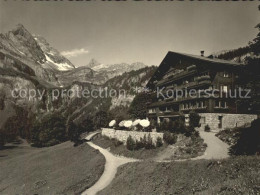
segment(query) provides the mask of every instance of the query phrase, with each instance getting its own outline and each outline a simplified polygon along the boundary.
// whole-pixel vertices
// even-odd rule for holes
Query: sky
[[[88,64],[92,57],[101,63],[106,64],[142,62],[148,65],[159,65],[162,60],[168,51],[173,51],[199,55],[201,50],[205,50],[205,55],[209,55],[213,52],[229,49],[233,49],[247,45],[249,41],[255,38],[258,30],[254,28],[260,21],[260,13],[258,9],[259,2],[215,2],[187,1],[183,2],[173,1],[168,2],[164,1],[157,2],[153,1],[134,2],[129,0],[125,2],[103,2],[98,0],[96,1],[71,2],[65,1],[61,2],[31,1],[0,1],[0,33],[7,32],[12,29],[19,23],[23,24],[32,34],[41,35],[55,48],[68,58],[75,66],[82,66]]]

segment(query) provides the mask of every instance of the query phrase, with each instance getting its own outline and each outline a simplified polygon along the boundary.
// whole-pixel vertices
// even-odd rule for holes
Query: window
[[[227,106],[225,101],[220,101],[220,107],[225,108],[227,107],[225,106]]]
[[[225,101],[216,101],[215,106],[217,108],[227,108],[227,102]]]
[[[224,70],[223,76],[226,77],[230,77],[229,73],[225,71]]]
[[[198,104],[199,109],[200,108],[204,108],[205,106],[205,102],[203,101],[199,101]]]
[[[227,93],[228,91],[228,86],[224,85],[220,85],[222,86],[220,88],[221,92]]]
[[[208,76],[209,74],[209,72],[205,72],[200,75],[201,76]]]

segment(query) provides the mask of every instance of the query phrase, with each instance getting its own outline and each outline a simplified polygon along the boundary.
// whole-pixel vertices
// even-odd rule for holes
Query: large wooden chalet
[[[155,120],[159,123],[163,120],[173,120],[182,113],[187,115],[192,110],[199,113],[201,116],[201,124],[203,129],[205,125],[209,125],[212,129],[217,130],[232,127],[240,126],[250,122],[258,116],[246,112],[246,113],[239,109],[236,103],[239,97],[235,92],[238,93],[239,87],[238,82],[245,65],[229,61],[217,59],[212,57],[204,57],[203,52],[199,56],[174,52],[169,51],[154,74],[148,83],[146,87],[151,90],[151,97],[152,101],[148,103],[147,117],[151,120]],[[188,95],[192,90],[193,96]],[[241,94],[246,95],[245,91]]]

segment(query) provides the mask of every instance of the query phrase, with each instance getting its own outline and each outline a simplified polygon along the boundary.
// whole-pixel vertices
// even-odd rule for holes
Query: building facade
[[[211,57],[198,56],[173,52],[168,52],[158,68],[148,83],[146,87],[150,89],[150,93],[151,101],[146,104],[148,104],[147,117],[151,120],[155,120],[159,123],[164,120],[174,120],[182,114],[184,114],[187,118],[186,122],[188,123],[188,115],[191,111],[195,111],[201,115],[201,129],[204,129],[205,125],[209,125],[211,129],[218,130],[240,126],[242,126],[257,118],[257,115],[238,105],[242,99],[250,98],[250,90],[241,88],[241,76],[245,67],[245,65],[229,61],[211,58]]]

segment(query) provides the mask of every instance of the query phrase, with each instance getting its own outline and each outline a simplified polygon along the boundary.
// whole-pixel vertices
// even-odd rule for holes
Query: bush
[[[162,138],[161,137],[157,137],[156,143],[156,147],[161,147],[163,144]]]
[[[137,131],[143,131],[143,127],[139,124],[138,124],[135,126],[136,130]]]
[[[162,120],[164,121],[158,124],[157,125],[157,132],[162,132],[167,131],[168,127],[168,124],[166,120]]]
[[[251,155],[260,154],[260,119],[256,119],[251,123],[251,127],[245,128],[237,128],[238,133],[234,136],[236,136],[234,146],[233,144],[230,148],[230,153],[234,155]]]
[[[174,121],[173,124],[173,132],[178,133],[182,133],[183,135],[186,131],[185,122],[183,117],[180,117],[180,118]]]
[[[103,128],[101,127],[106,127],[109,121],[108,117],[107,112],[103,111],[98,111],[95,115],[93,119],[94,125],[96,129]]]
[[[16,140],[19,136],[28,140],[29,142],[30,140],[31,135],[30,130],[31,125],[34,116],[31,116],[28,111],[23,108],[18,106],[14,106],[13,108],[15,109],[15,115],[11,117],[8,118],[3,127],[2,130],[5,136],[5,140],[6,142],[10,142]]]
[[[129,114],[130,114],[132,118],[138,118],[142,119],[146,118],[147,110],[147,105],[146,103],[150,101],[151,97],[149,94],[145,93],[138,93],[135,97],[130,105],[129,110]]]
[[[204,130],[206,131],[204,132],[210,132],[210,128],[208,124],[206,125]]]
[[[135,150],[136,148],[136,143],[134,139],[133,139],[131,135],[129,135],[129,137],[127,139],[126,146],[128,150]]]
[[[136,141],[136,148],[137,150],[145,147],[146,141],[146,136],[143,137],[145,138],[140,138],[140,141]]]
[[[45,115],[44,117],[36,121],[33,125],[31,131],[32,136],[31,143],[32,141],[32,146],[41,147],[49,146],[55,144],[57,144],[63,142],[67,140],[66,132],[66,128],[65,123],[66,125],[66,119],[59,114],[57,113],[53,113],[51,114]]]
[[[164,141],[168,144],[175,144],[177,140],[177,135],[174,134],[169,132],[165,132],[163,135],[163,137]]]
[[[112,138],[111,140],[113,143],[115,147],[117,147],[123,144],[124,143],[118,140],[119,139]]]
[[[171,120],[170,120],[167,125],[167,130],[170,132],[174,132],[174,122]]]
[[[80,141],[80,136],[83,130],[74,123],[73,121],[69,121],[67,127],[67,135],[70,141],[74,142],[76,146]]]
[[[200,118],[201,118],[198,113],[194,112],[190,112],[189,117],[189,126],[195,128],[196,127],[200,127]]]
[[[192,153],[192,149],[193,148],[190,147],[186,148],[186,152],[187,154],[191,154]]]
[[[155,148],[155,144],[154,146],[153,141],[150,134],[149,134],[147,138],[148,139],[144,138],[145,142],[145,149],[154,149]]]

